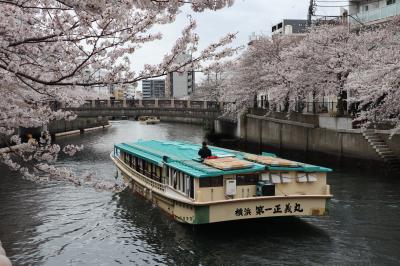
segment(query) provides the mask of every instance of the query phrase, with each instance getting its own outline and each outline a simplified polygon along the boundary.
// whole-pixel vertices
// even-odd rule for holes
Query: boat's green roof
[[[164,164],[183,172],[191,176],[199,178],[232,174],[256,172],[264,171],[266,166],[258,163],[252,163],[252,167],[233,170],[222,170],[210,167],[204,164],[199,160],[198,151],[201,147],[201,145],[187,142],[152,140],[141,140],[131,143],[123,143],[115,145],[115,147],[128,153],[147,160],[160,166]],[[245,154],[246,153],[221,148],[212,146],[209,146],[214,156],[234,156],[239,159],[243,159]],[[329,172],[331,169],[310,165],[302,164],[302,167],[290,168],[290,170],[311,172]],[[285,171],[289,170],[283,167],[267,167],[271,170],[281,170]],[[169,158],[164,162],[164,156]]]

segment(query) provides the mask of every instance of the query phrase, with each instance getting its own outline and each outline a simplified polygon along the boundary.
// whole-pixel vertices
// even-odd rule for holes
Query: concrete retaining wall
[[[100,126],[108,125],[108,118],[106,117],[98,117],[90,118],[88,117],[82,118],[79,117],[72,121],[68,121],[62,120],[52,121],[48,127],[49,133],[53,134],[70,131],[78,130],[82,130],[82,131],[87,128],[99,127]]]
[[[333,117],[320,115],[318,119],[319,119],[319,127],[324,128],[337,130],[341,130],[352,129],[352,120],[351,118],[343,117]]]
[[[204,124],[204,119],[200,118],[179,117],[167,116],[161,116],[160,119],[160,121],[165,122],[169,122],[184,123],[201,125]]]
[[[297,150],[307,152],[317,152],[332,155],[339,157],[354,158],[373,160],[381,160],[375,151],[364,138],[360,131],[352,131],[346,130],[340,131],[321,128],[316,128],[313,124],[299,123],[294,123],[290,121],[280,121],[271,119],[264,117],[259,117],[252,115],[247,115],[247,122],[246,131],[244,135],[245,141],[257,145],[262,149],[262,147],[271,147],[277,150]],[[395,151],[400,151],[400,140],[398,136],[390,142]]]
[[[285,156],[289,156],[297,152],[298,156],[308,158],[313,158],[325,155],[337,163],[350,164],[363,161],[373,161],[383,163],[383,161],[364,137],[360,129],[355,130],[322,128],[315,124],[314,118],[300,122],[289,120],[284,120],[273,117],[260,116],[248,114],[242,123],[235,127],[232,122],[227,128],[222,122],[216,128],[216,134],[227,134],[225,133],[240,131],[240,138],[246,149],[255,152],[267,151],[278,153]],[[390,132],[386,131],[378,132],[394,153],[400,156],[400,135],[397,134],[390,138]],[[230,134],[230,137],[235,138],[235,134]],[[353,162],[352,160],[342,160],[345,159],[357,159]],[[349,121],[341,121],[346,124]]]
[[[235,122],[228,120],[224,120],[218,119],[214,121],[214,124],[215,132],[219,132],[217,133],[224,136],[229,136],[237,138],[240,138],[240,132],[239,127],[237,122]]]

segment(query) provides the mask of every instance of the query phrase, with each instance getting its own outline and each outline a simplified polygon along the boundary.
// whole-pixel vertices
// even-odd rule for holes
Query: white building
[[[148,99],[152,98],[154,99],[165,98],[165,80],[163,79],[150,79],[148,80],[143,80],[142,83],[142,94],[144,99]]]
[[[385,22],[395,16],[400,15],[400,0],[350,0],[349,3],[349,23],[355,26],[363,24],[368,25]]]
[[[194,92],[195,88],[195,71],[183,71],[181,72],[172,72],[167,74],[166,81],[166,94],[165,92],[166,97],[171,97],[179,99],[186,99]],[[191,60],[191,56],[187,54],[182,54],[177,56],[176,63],[183,63]]]

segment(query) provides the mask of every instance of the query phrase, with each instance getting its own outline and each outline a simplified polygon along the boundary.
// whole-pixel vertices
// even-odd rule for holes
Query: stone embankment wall
[[[80,133],[92,128],[109,126],[108,117],[99,117],[87,118],[89,117],[81,118],[79,117],[72,121],[59,120],[57,121],[53,121],[46,127],[49,131],[53,138],[58,134],[70,132]],[[26,134],[30,133],[34,135],[34,137],[40,137],[41,128],[28,129],[24,128],[25,129],[19,128],[21,129],[15,131],[15,134],[19,134],[19,135],[23,140]],[[0,134],[0,148],[6,147],[6,142],[10,139],[6,136]]]
[[[312,115],[288,118],[286,115],[275,114],[271,116],[263,116],[251,114],[247,114],[239,119],[239,123],[229,123],[222,121],[218,122],[216,128],[216,133],[241,139],[246,148],[254,152],[268,151],[287,155],[289,151],[298,152],[302,154],[311,155],[325,154],[330,158],[351,162],[350,158],[359,159],[365,161],[371,161],[383,162],[377,153],[364,137],[360,129],[341,129],[335,125],[349,123],[343,120],[333,124],[337,128],[322,128],[318,116]],[[391,137],[389,131],[378,131],[389,147],[395,154],[400,155],[400,135],[397,134]]]
[[[106,117],[85,117],[83,118],[79,117],[74,120],[70,121],[61,120],[55,121],[53,121],[49,124],[48,129],[51,134],[53,134],[71,131],[79,130],[83,131],[84,129],[98,127],[108,125],[108,118]]]
[[[183,123],[188,124],[204,125],[206,119],[198,118],[182,117],[164,116],[160,116],[160,121],[165,122]]]
[[[381,159],[362,134],[360,130],[337,130],[322,128],[318,127],[314,124],[264,117],[252,115],[247,115],[245,131],[241,133],[246,142],[254,145],[258,145],[260,149],[264,147],[271,147],[277,150],[298,150],[298,151],[323,153],[338,157],[363,159],[368,160],[381,161]],[[388,145],[396,154],[400,154],[400,136],[396,135],[391,138],[389,132],[380,132],[379,134],[386,140]]]

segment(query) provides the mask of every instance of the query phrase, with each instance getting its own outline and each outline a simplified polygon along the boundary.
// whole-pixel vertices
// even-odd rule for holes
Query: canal
[[[198,227],[184,226],[175,222],[138,196],[126,191],[119,193],[97,191],[91,187],[77,187],[62,182],[38,183],[22,180],[20,176],[3,167],[0,170],[0,239],[9,256],[16,265],[227,265],[400,265],[400,179],[344,170],[330,174],[328,180],[335,198],[329,202],[330,215],[326,217],[314,218],[302,218],[268,219],[245,222],[218,224]],[[85,145],[85,150],[74,157],[60,157],[59,167],[68,167],[79,173],[95,172],[96,179],[114,181],[115,169],[108,156],[114,143],[144,139],[177,139],[201,142],[204,134],[200,127],[180,124],[143,125],[132,121],[121,121],[104,131],[69,137],[58,140],[61,144],[76,143]]]

